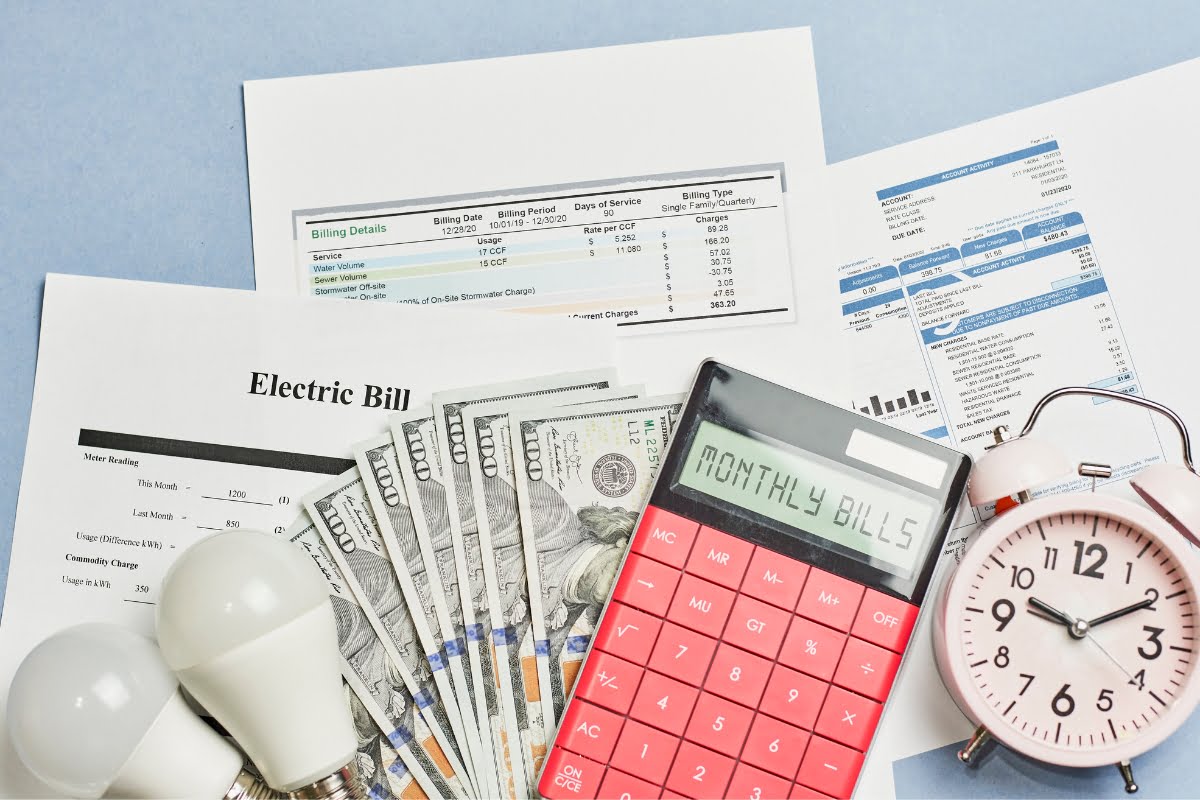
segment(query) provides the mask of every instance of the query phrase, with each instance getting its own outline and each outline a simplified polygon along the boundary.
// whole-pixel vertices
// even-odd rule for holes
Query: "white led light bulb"
[[[197,716],[181,697],[177,681],[151,640],[116,625],[95,623],[68,628],[39,643],[26,657],[15,674],[9,691],[8,726],[15,750],[32,773],[55,790],[76,798],[97,798],[105,795],[132,798],[193,798],[205,800],[277,796],[243,770],[243,756]]]
[[[359,790],[354,772],[357,737],[341,688],[340,661],[335,622],[324,580],[309,558],[291,544],[259,532],[239,531],[216,534],[196,543],[178,558],[164,578],[158,606],[157,631],[162,653],[185,687],[239,742],[273,788],[307,797],[356,797]]]

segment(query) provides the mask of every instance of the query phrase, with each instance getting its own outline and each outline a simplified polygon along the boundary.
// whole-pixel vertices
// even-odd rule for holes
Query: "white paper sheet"
[[[430,402],[432,392],[457,386],[612,364],[612,344],[574,321],[517,317],[497,326],[494,314],[330,303],[238,291],[51,275],[46,280],[37,376],[0,636],[0,720],[14,669],[32,646],[58,629],[85,621],[110,621],[152,634],[159,580],[176,553],[213,530],[235,527],[271,530],[291,523],[301,511],[301,496],[353,462],[350,444],[387,430],[386,416],[407,402],[410,407]],[[48,791],[23,770],[7,737],[7,726],[0,729],[0,795],[43,796]]]
[[[1036,400],[1052,388],[1075,383],[1138,393],[1167,404],[1200,428],[1200,410],[1191,325],[1200,283],[1193,257],[1200,161],[1194,140],[1200,117],[1200,60],[831,166],[823,178],[827,236],[818,240],[820,269],[800,280],[805,290],[824,299],[807,320],[811,336],[837,352],[839,367],[826,375],[820,392],[831,401],[979,455],[998,423],[1019,430]],[[911,647],[859,785],[859,796],[1121,796],[1124,790],[1115,769],[1055,771],[1001,751],[969,775],[954,757],[952,744],[967,738],[972,728],[944,691],[933,662],[926,614]],[[1053,404],[1038,423],[1038,433],[1079,459],[1113,464],[1115,479],[1101,490],[1131,495],[1124,480],[1151,460],[1179,460],[1178,436],[1167,425],[1156,429],[1147,413],[1117,403],[1076,399]],[[1194,795],[1184,763],[1200,726],[1195,720],[1165,744],[1134,762],[1142,795]],[[967,511],[950,537],[956,547],[982,514]],[[1080,478],[1057,489],[1087,489]]]
[[[331,275],[312,265],[340,264],[331,274],[362,274],[353,294],[425,301],[499,292],[499,296],[469,302],[595,316],[597,334],[634,333],[619,344],[627,363],[653,375],[648,392],[679,391],[704,355],[739,354],[745,366],[779,374],[779,340],[798,337],[804,309],[800,289],[814,266],[803,258],[815,234],[815,184],[824,156],[811,38],[808,29],[799,28],[388,70],[246,82],[244,89],[257,289],[291,293],[301,291],[297,261],[306,264],[304,291],[346,283],[313,284]],[[416,288],[389,283],[388,270],[418,263],[423,271]],[[780,173],[778,181],[725,183],[767,170]],[[349,227],[369,228],[387,224],[387,232],[351,235]],[[633,324],[666,317],[703,317],[669,323]],[[721,207],[722,191],[746,205]],[[643,202],[601,208],[606,199]],[[664,185],[674,187],[661,197],[648,189]],[[606,229],[636,219],[634,229]],[[332,218],[337,224],[307,225]]]

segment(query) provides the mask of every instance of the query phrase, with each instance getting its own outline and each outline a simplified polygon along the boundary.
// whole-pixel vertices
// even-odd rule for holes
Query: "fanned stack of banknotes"
[[[309,553],[326,577],[335,613],[348,698],[360,733],[359,767],[371,797],[536,798],[535,781],[639,514],[658,471],[684,397],[644,397],[641,386],[617,386],[615,370],[600,369],[434,393],[432,406],[393,415],[389,432],[352,446],[357,465],[305,497],[305,513],[282,535]]]

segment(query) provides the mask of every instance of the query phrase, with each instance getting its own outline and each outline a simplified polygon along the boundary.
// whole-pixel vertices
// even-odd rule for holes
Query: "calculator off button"
[[[683,568],[700,524],[648,504],[643,514],[632,544],[632,551],[677,568]]]
[[[902,652],[906,646],[918,614],[918,607],[871,589],[867,589],[851,630],[853,635],[896,652]]]

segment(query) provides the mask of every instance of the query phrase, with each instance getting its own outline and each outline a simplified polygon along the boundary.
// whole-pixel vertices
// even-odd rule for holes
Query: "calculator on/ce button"
[[[899,667],[944,541],[965,488],[970,462],[965,455],[710,360],[701,365],[652,493],[644,509],[541,773],[537,787],[544,798],[747,798],[850,797]]]

